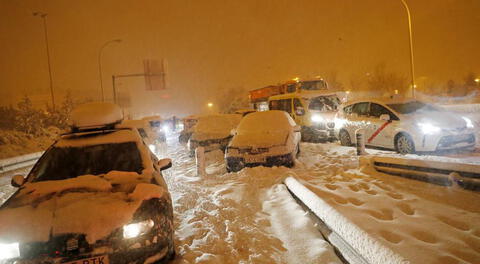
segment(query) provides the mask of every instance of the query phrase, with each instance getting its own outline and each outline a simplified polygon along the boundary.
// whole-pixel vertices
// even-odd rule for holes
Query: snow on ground
[[[368,167],[359,168],[358,159],[353,148],[342,147],[335,143],[327,144],[301,144],[302,152],[295,168],[247,168],[237,173],[226,173],[222,152],[216,151],[207,154],[207,177],[197,177],[194,159],[190,158],[186,147],[178,144],[173,136],[168,141],[168,148],[160,148],[159,157],[171,157],[175,165],[164,173],[173,199],[176,231],[175,238],[177,257],[172,263],[341,263],[311,221],[281,183],[287,176],[295,177],[358,227],[364,230],[374,239],[414,263],[477,263],[480,258],[480,195],[474,192],[434,185],[379,173]],[[450,155],[462,161],[469,160],[475,164],[479,155],[462,154]],[[366,149],[370,153],[395,156],[394,152]],[[8,196],[13,188],[1,186],[2,198]],[[444,159],[444,157],[419,156],[423,159]],[[1,177],[2,185],[10,182]]]
[[[247,168],[238,173],[226,173],[222,152],[216,151],[207,154],[207,177],[197,177],[193,159],[188,156],[188,152],[180,145],[169,149],[175,164],[166,176],[173,200],[175,217],[177,258],[173,263],[341,263],[329,245],[323,240],[322,236],[315,228],[313,223],[301,208],[293,199],[281,182],[286,177],[291,175],[288,168]]]
[[[335,144],[303,144],[303,154],[299,159],[299,163],[293,171],[301,182],[344,216],[357,226],[366,231],[374,238],[403,257],[415,263],[477,263],[480,258],[480,194],[460,189],[444,187],[376,172],[373,168],[365,167],[360,168],[353,148],[342,147]],[[371,153],[375,150],[366,150]],[[432,158],[428,156],[420,158]]]

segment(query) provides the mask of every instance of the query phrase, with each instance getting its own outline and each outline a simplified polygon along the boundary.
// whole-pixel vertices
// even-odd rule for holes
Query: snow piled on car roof
[[[153,198],[162,198],[167,192],[160,186],[149,183],[149,178],[133,172],[111,172],[106,175],[95,176],[91,175],[81,176],[71,179],[45,182],[27,183],[20,196],[8,204],[6,208],[0,210],[0,236],[1,242],[45,242],[49,240],[50,235],[54,236],[71,233],[85,234],[88,242],[93,243],[107,236],[117,229],[130,222],[143,201]],[[116,185],[123,183],[118,186],[112,187],[112,182]]]
[[[242,116],[237,114],[216,114],[212,115],[202,116],[198,118],[198,121],[194,128],[192,139],[197,140],[219,139],[228,137],[232,129],[236,128],[236,127],[242,118]]]
[[[81,105],[71,111],[71,122],[73,127],[80,128],[100,127],[105,125],[114,124],[120,122],[123,118],[123,114],[120,108],[116,104],[104,102],[94,102]]]

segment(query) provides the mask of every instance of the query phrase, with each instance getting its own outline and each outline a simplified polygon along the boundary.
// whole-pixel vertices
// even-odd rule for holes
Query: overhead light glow
[[[213,103],[210,102],[206,105],[209,107],[213,107]]]

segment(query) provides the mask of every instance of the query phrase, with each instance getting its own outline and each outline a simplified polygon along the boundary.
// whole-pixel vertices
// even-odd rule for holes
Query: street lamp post
[[[99,71],[100,82],[102,98],[102,102],[106,101],[105,100],[103,84],[102,75],[101,58],[103,49],[108,45],[112,43],[119,43],[123,40],[119,39],[114,39],[106,42],[102,45],[99,51],[98,59]]]
[[[414,65],[414,59],[413,46],[412,33],[412,29],[411,14],[408,6],[405,0],[401,0],[402,3],[407,13],[408,22],[409,34],[410,57],[411,69],[411,81],[412,93],[412,97],[415,97],[415,90],[416,86],[415,84]]]
[[[48,33],[47,27],[47,23],[46,19],[48,14],[47,13],[37,12],[33,12],[33,16],[38,16],[42,18],[43,20],[44,32],[46,49],[47,59],[48,68],[49,74],[50,86],[50,90],[53,110],[55,110],[55,101],[53,87],[53,80],[51,66],[49,50]]]

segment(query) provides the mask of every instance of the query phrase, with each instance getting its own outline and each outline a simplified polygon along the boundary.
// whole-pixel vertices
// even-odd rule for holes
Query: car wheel
[[[395,147],[397,152],[401,154],[411,154],[415,153],[415,146],[413,141],[409,135],[405,134],[399,134],[396,138],[395,143]]]
[[[352,144],[351,139],[349,133],[345,130],[341,130],[339,134],[339,139],[342,146],[351,146]]]

